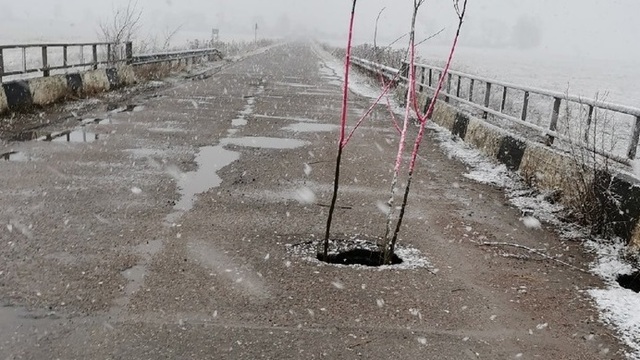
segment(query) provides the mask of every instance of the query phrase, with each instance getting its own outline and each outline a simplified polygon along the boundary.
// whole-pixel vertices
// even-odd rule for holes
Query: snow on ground
[[[412,270],[424,268],[429,269],[432,273],[436,273],[440,270],[433,268],[433,266],[421,251],[410,246],[401,245],[397,245],[395,252],[403,261],[401,264],[373,267],[361,265],[348,265],[349,269],[350,268],[361,270],[374,270],[378,271],[389,270]],[[376,251],[379,249],[373,236],[367,235],[356,235],[349,239],[336,241],[331,240],[329,244],[329,254],[333,254],[355,248]],[[319,266],[326,266],[345,267],[347,265],[329,264],[322,262],[317,259],[317,252],[322,244],[321,238],[314,238],[310,241],[297,244],[287,244],[287,250],[293,254]]]
[[[604,289],[588,289],[588,293],[594,300],[601,314],[601,320],[616,329],[622,342],[632,349],[631,353],[627,354],[629,359],[640,360],[640,299],[640,295],[619,285],[615,280],[618,275],[632,273],[633,267],[624,260],[625,246],[621,240],[592,239],[586,230],[571,224],[563,223],[557,215],[564,210],[561,205],[553,204],[546,200],[548,194],[541,193],[526,187],[519,177],[501,164],[497,164],[466,143],[453,136],[450,131],[431,122],[428,127],[433,131],[443,150],[452,158],[456,158],[469,166],[469,171],[465,176],[476,181],[504,188],[511,203],[523,212],[523,221],[532,226],[538,226],[541,221],[553,225],[566,239],[591,239],[584,242],[586,250],[595,253],[596,259],[590,266],[590,271],[603,279],[606,285]],[[378,97],[381,91],[379,87],[373,86],[366,76],[352,71],[349,88],[357,94],[374,99]],[[324,64],[336,74],[342,74],[343,65],[325,51],[323,56]],[[398,114],[403,115],[404,111],[394,100],[391,105]],[[341,82],[345,81],[343,75],[338,75]]]
[[[596,259],[590,266],[590,271],[603,279],[606,285],[604,289],[591,289],[587,291],[594,300],[601,314],[601,320],[616,329],[622,342],[634,350],[628,355],[629,359],[640,360],[640,295],[619,285],[616,281],[617,275],[633,273],[633,267],[623,260],[626,247],[621,240],[590,239],[584,242],[586,250],[595,254]],[[561,205],[552,204],[545,200],[545,195],[526,188],[515,174],[508,172],[504,166],[494,163],[464,142],[454,139],[449,131],[432,123],[430,128],[436,131],[436,137],[444,151],[452,157],[462,161],[472,168],[465,176],[474,180],[504,188],[512,204],[528,215],[522,219],[532,225],[539,223],[539,219],[555,226],[562,236],[569,239],[581,238],[586,239],[590,238],[586,229],[582,229],[574,225],[563,223],[557,216],[563,209]]]

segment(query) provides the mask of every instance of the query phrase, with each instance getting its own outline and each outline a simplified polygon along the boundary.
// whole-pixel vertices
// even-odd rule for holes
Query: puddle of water
[[[274,82],[275,85],[286,86],[300,88],[313,88],[318,87],[315,85],[311,85],[299,83],[289,82]]]
[[[12,140],[21,142],[24,141],[29,141],[37,139],[41,136],[41,132],[39,132],[35,130],[31,130],[29,131],[25,131],[18,134],[13,137]]]
[[[240,153],[224,149],[222,145],[212,146],[202,147],[196,156],[195,160],[198,166],[197,170],[192,172],[186,173],[179,179],[178,184],[179,192],[181,196],[180,200],[175,205],[174,209],[181,212],[186,212],[192,208],[195,200],[196,195],[200,194],[220,185],[222,180],[217,174],[218,171],[239,159]],[[173,219],[176,215],[171,216]]]
[[[119,124],[122,122],[112,119],[97,119],[96,124],[101,125],[114,125]]]
[[[2,154],[0,154],[0,159],[7,161],[20,162],[24,162],[32,160],[29,156],[22,152],[12,151],[13,152],[9,152]]]
[[[237,118],[239,119],[233,119],[232,122],[232,126],[236,127],[243,126],[247,125],[248,121],[246,119],[242,118]]]
[[[242,137],[240,138],[230,138],[222,139],[221,143],[225,145],[233,145],[247,147],[271,149],[293,149],[308,145],[310,144],[310,142],[293,139],[283,138],[259,137]]]
[[[319,96],[337,96],[337,93],[333,92],[319,92],[321,91],[312,92],[306,91],[308,92],[300,92],[299,95]]]
[[[258,118],[272,119],[281,120],[286,120],[300,122],[317,122],[317,120],[308,118],[298,117],[289,117],[281,116],[261,115],[253,115],[253,117]]]
[[[114,114],[126,112],[139,112],[144,110],[146,106],[139,105],[135,105],[131,104],[129,105],[118,107],[108,106],[108,109],[110,114]]]
[[[99,135],[94,133],[88,132],[83,128],[78,130],[66,131],[61,133],[46,135],[42,140],[46,141],[55,142],[60,142],[83,143],[91,143],[99,139]]]
[[[186,130],[178,128],[168,127],[164,127],[166,128],[153,128],[147,129],[151,132],[164,133],[182,133],[186,132]]]
[[[297,123],[286,126],[282,129],[284,130],[296,132],[324,132],[333,131],[339,128],[339,126],[331,124],[307,123]]]

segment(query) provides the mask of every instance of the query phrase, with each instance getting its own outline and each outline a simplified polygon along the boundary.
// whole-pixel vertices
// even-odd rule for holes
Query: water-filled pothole
[[[381,251],[374,251],[366,249],[354,249],[336,253],[328,254],[327,259],[324,258],[324,254],[320,253],[316,254],[318,260],[332,264],[347,265],[358,265],[376,267],[386,265],[395,265],[402,264],[403,260],[395,254],[391,255],[390,263],[385,264],[384,255]]]
[[[618,275],[617,280],[618,284],[624,288],[631,290],[637,293],[640,293],[640,272],[636,272],[632,274],[628,274]]]
[[[362,269],[370,268],[389,269],[407,269],[430,268],[434,274],[437,270],[433,269],[427,258],[417,249],[399,243],[388,264],[384,263],[383,255],[378,244],[381,239],[365,235],[358,235],[352,236],[347,235],[329,240],[328,259],[324,258],[322,237],[311,236],[314,240],[286,245],[289,253],[293,255],[315,263],[352,267]]]
[[[1,154],[0,155],[0,159],[6,161],[21,162],[25,162],[30,160],[28,156],[24,153],[16,151],[13,151]]]
[[[217,175],[218,171],[239,159],[240,153],[224,149],[222,145],[216,146],[206,146],[201,148],[196,156],[195,161],[198,165],[197,170],[180,175],[177,184],[180,198],[174,206],[174,211],[166,217],[166,221],[171,224],[178,220],[184,213],[192,209],[198,195],[207,191],[220,185],[222,181],[221,177]]]
[[[43,132],[42,131],[34,130],[26,130],[28,131],[23,131],[13,136],[11,140],[19,142],[28,141],[34,140],[40,137]]]
[[[310,123],[303,122],[299,123],[291,124],[282,129],[294,132],[327,132],[337,130],[340,126],[332,124],[314,123]]]
[[[293,149],[304,146],[309,145],[309,142],[294,139],[282,138],[260,137],[243,137],[239,138],[227,138],[222,140],[220,144],[227,145],[234,145],[238,146],[259,148],[272,149]]]
[[[99,139],[99,134],[88,132],[83,128],[79,129],[66,131],[59,133],[46,135],[43,141],[59,142],[82,143],[90,143],[95,141]]]

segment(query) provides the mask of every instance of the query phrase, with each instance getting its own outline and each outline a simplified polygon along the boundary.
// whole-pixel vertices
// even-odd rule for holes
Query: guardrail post
[[[529,97],[529,92],[527,91],[524,92],[523,105],[521,115],[521,119],[522,121],[526,121],[528,109]]]
[[[409,72],[409,67],[407,63],[403,62],[400,70],[401,78],[400,80],[402,80],[402,78],[408,78]]]
[[[48,53],[47,46],[42,46],[42,68],[43,76],[46,77],[50,76],[50,72],[48,62]]]
[[[473,98],[474,82],[475,82],[474,79],[470,79],[469,93],[468,100],[471,102],[473,102]]]
[[[21,48],[22,52],[22,62],[23,72],[26,73],[27,71],[26,51],[26,47],[23,47]]]
[[[631,139],[631,141],[628,152],[628,158],[632,160],[636,158],[638,143],[639,145],[640,135],[640,116],[636,116],[634,129],[633,136]]]
[[[458,75],[457,84],[456,93],[456,97],[458,97],[459,99],[461,92],[461,77],[462,76]]]
[[[450,97],[448,96],[451,92],[451,91],[452,74],[448,73],[447,76],[447,85],[446,92],[447,96],[445,97],[445,101],[447,104],[450,100]]]
[[[491,92],[492,84],[488,82],[486,84],[485,98],[484,101],[484,106],[485,108],[489,108],[490,104]],[[483,113],[483,119],[487,119],[488,117],[488,113],[489,112],[485,111]]]
[[[508,89],[505,85],[505,87],[503,87],[502,99],[501,103],[500,112],[504,112],[506,105],[507,95]]]
[[[593,105],[589,105],[589,107],[587,119],[587,124],[584,136],[584,140],[587,144],[589,140],[589,136],[590,128],[592,123],[594,112],[594,107]]]
[[[555,132],[557,129],[557,124],[559,117],[560,110],[562,98],[555,97],[554,100],[553,110],[552,112],[549,130]],[[555,139],[556,138],[550,135],[547,135],[546,145],[548,146],[552,145]]]
[[[131,64],[133,63],[133,44],[130,40],[129,42],[126,42],[125,48],[126,64],[130,65]]]
[[[94,44],[92,46],[92,57],[93,69],[96,70],[98,69],[98,61],[97,46],[98,45]]]
[[[429,68],[428,77],[428,83],[429,87],[432,87],[433,72],[431,68]]]
[[[66,67],[68,66],[68,47],[69,46],[65,45],[63,47],[63,66]]]
[[[4,49],[0,48],[0,83],[2,82],[2,78],[4,73],[4,65],[3,54],[3,50]]]
[[[424,84],[423,86],[425,79],[425,68],[423,67],[421,67],[421,73],[420,80],[419,91],[421,94],[424,90]]]
[[[110,43],[108,44],[107,45],[107,63],[110,64],[111,64],[112,60],[112,44]]]

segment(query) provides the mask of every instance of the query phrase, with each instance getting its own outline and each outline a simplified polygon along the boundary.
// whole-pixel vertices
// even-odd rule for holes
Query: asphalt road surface
[[[552,230],[525,228],[518,210],[510,206],[501,190],[466,179],[466,166],[447,157],[430,134],[423,147],[414,189],[399,244],[418,251],[429,266],[379,269],[329,266],[305,258],[299,245],[322,236],[330,201],[341,99],[340,79],[325,64],[328,56],[314,45],[293,43],[275,47],[226,66],[214,76],[199,80],[185,80],[127,99],[128,108],[109,112],[98,108],[82,113],[89,124],[51,142],[35,141],[2,145],[20,151],[0,163],[0,359],[607,359],[622,358],[622,349],[610,331],[598,322],[598,315],[584,290],[601,285],[598,279],[554,262],[501,256],[502,249],[478,246],[471,240],[506,241],[533,247],[549,247],[582,268],[590,261],[577,244],[562,243]],[[384,234],[384,215],[378,204],[387,199],[397,139],[385,106],[380,106],[347,147],[333,233],[374,237]],[[351,122],[371,104],[371,99],[351,93]]]

